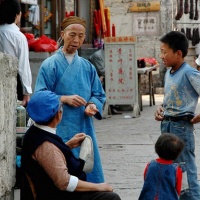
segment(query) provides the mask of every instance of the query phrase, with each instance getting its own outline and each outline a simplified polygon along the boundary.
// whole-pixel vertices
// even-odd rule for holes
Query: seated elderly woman
[[[65,143],[64,143],[60,137],[56,135],[56,126],[61,121],[62,115],[62,107],[60,104],[59,98],[55,93],[48,91],[41,91],[34,94],[28,104],[27,109],[29,116],[34,122],[34,123],[25,134],[23,142],[22,155],[22,170],[24,171],[30,182],[32,182],[34,187],[37,200],[79,200],[120,200],[120,197],[114,192],[112,187],[106,183],[95,183],[87,182],[85,173],[83,170],[85,162],[83,157],[82,159],[75,157],[72,152],[71,149],[79,146],[86,136],[85,133],[77,133],[72,139]],[[84,157],[87,157],[86,153]]]

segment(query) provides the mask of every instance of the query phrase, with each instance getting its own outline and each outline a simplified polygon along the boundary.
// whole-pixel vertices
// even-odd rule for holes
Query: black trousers
[[[36,200],[121,200],[121,199],[118,194],[117,194],[113,192],[73,192],[61,191],[53,195],[50,191],[46,196],[42,196],[44,197],[38,195]],[[20,167],[20,180],[19,187],[21,190],[20,200],[34,200],[32,192],[27,178],[24,173]]]
[[[113,192],[88,192],[84,194],[83,192],[81,199],[80,197],[80,200],[121,200],[121,199],[118,194],[117,194]]]
[[[21,101],[23,100],[23,89],[19,74],[17,74],[17,99]]]
[[[62,195],[61,193],[57,195],[53,196],[52,195],[47,197],[47,198],[43,197],[36,199],[39,200],[56,200],[54,199],[61,200],[121,200],[121,199],[118,194],[117,194],[113,192],[62,192]]]

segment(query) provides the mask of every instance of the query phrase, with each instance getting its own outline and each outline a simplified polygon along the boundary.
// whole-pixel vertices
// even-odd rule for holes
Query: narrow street
[[[160,122],[154,121],[154,113],[157,105],[161,104],[164,95],[155,95],[156,105],[154,106],[149,106],[149,95],[142,95],[144,105],[143,110],[140,117],[136,118],[124,118],[127,116],[131,115],[131,111],[125,112],[121,115],[114,115],[110,118],[104,119],[100,121],[95,120],[96,133],[97,135],[105,176],[106,182],[112,185],[114,189],[120,196],[122,200],[137,200],[141,190],[143,183],[143,172],[147,162],[157,157],[154,151],[154,144],[160,134]],[[200,124],[195,125],[196,129],[196,147],[198,174],[200,180]],[[196,110],[200,112],[200,102]]]
[[[138,200],[139,195],[143,184],[143,172],[147,162],[157,157],[154,151],[154,144],[160,134],[160,122],[154,121],[154,113],[157,106],[162,103],[163,95],[156,94],[155,97],[156,105],[152,106],[149,106],[149,95],[142,95],[143,103],[143,110],[140,117],[136,118],[127,118],[127,116],[131,116],[132,111],[123,111],[122,115],[114,115],[109,118],[104,119],[100,121],[94,120],[99,147],[105,176],[105,181],[113,186],[115,192],[119,194],[122,200]],[[200,181],[200,124],[195,125],[196,129],[196,159],[198,170],[198,176]],[[19,200],[19,190],[15,192],[15,200]],[[200,100],[197,108],[197,112],[200,112]]]

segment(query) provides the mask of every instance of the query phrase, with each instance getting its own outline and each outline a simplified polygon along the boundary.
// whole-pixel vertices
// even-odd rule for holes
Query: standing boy
[[[187,186],[182,193],[180,199],[183,200],[200,200],[200,187],[197,178],[197,168],[195,162],[195,153],[194,155],[195,148],[194,129],[193,124],[200,122],[200,114],[195,115],[195,111],[198,100],[200,93],[200,72],[187,64],[184,59],[187,54],[189,44],[187,38],[183,33],[176,31],[172,31],[160,38],[161,43],[160,47],[161,51],[161,57],[163,62],[166,67],[170,67],[165,74],[164,97],[163,105],[158,107],[155,114],[155,118],[157,121],[161,121],[161,133],[172,133],[181,138],[185,142],[185,146],[181,154],[176,160],[180,164],[183,171],[186,175],[185,179],[185,183]]]

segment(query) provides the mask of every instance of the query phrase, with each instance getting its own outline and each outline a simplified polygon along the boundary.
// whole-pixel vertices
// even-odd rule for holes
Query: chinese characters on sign
[[[141,34],[146,33],[150,33],[148,34],[156,33],[157,31],[157,26],[156,17],[137,17],[133,20],[136,20],[134,21],[135,27],[134,25],[136,33],[138,34],[143,33]]]
[[[131,3],[129,8],[128,11],[129,12],[146,12],[159,11],[160,9],[160,2],[158,1],[152,1],[150,2],[133,2]]]
[[[136,37],[132,36],[122,36],[120,37],[106,37],[104,38],[104,42],[108,43],[115,42],[136,42]]]
[[[149,2],[137,2],[137,7],[150,7],[151,5],[151,3]]]
[[[121,43],[115,44],[116,43],[110,44],[109,43],[105,46],[106,56],[105,60],[106,70],[106,91],[107,101],[111,104],[134,104],[135,100],[137,97],[137,70],[135,62],[135,47],[134,43],[126,43],[129,45],[119,44]]]

